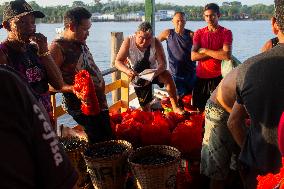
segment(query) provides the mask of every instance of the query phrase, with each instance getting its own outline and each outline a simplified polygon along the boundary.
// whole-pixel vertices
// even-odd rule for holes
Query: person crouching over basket
[[[139,101],[140,105],[144,111],[150,111],[150,103],[153,97],[152,92],[152,84],[157,84],[161,87],[165,86],[166,89],[170,97],[170,99],[174,112],[181,114],[185,112],[181,109],[180,109],[177,103],[177,96],[176,87],[172,77],[168,70],[166,70],[166,60],[164,51],[162,46],[158,39],[153,36],[152,25],[148,22],[142,22],[138,27],[134,35],[127,37],[123,42],[116,58],[115,63],[115,67],[119,70],[127,74],[130,79],[134,85],[134,89]],[[142,79],[138,79],[137,75],[146,69],[157,69],[154,74],[153,81],[147,81]]]

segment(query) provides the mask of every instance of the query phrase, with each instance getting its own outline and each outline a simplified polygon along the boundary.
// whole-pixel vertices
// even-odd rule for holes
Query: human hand
[[[38,53],[41,54],[42,54],[48,51],[48,49],[47,36],[46,38],[43,34],[39,33],[35,33],[34,35],[30,37],[30,41],[34,43],[38,46]]]
[[[135,70],[129,69],[128,69],[126,73],[131,81],[135,78],[135,76],[139,75],[136,73],[138,72],[133,71]]]
[[[205,51],[206,53],[206,48],[201,48],[197,51],[202,54],[206,54]]]

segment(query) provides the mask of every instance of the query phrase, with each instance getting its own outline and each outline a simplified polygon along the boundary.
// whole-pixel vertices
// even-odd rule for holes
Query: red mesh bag
[[[82,112],[86,115],[97,115],[100,111],[99,103],[97,98],[94,85],[89,73],[85,70],[81,70],[80,72],[75,75],[74,88],[73,86],[74,92],[74,93],[81,101],[82,102],[81,107]]]
[[[152,123],[149,122],[144,124],[143,125],[141,132],[141,136],[142,144],[145,145],[164,145],[169,144],[171,134],[170,131],[170,126],[168,121],[164,118],[162,113],[160,112],[153,112],[153,118],[154,118]]]
[[[142,124],[134,120],[136,119],[132,118],[130,119],[125,121],[120,124],[117,124],[115,128],[115,134],[117,139],[120,139],[128,141],[134,145],[139,145],[140,143],[140,134],[142,126]]]
[[[202,115],[193,115],[192,117],[191,115],[191,120],[186,120],[183,122],[179,123],[172,133],[171,142],[172,145],[178,149],[184,154],[189,154],[195,151],[200,149],[202,144],[202,126],[204,118]]]
[[[257,176],[258,186],[257,184],[257,189],[272,189],[276,188],[277,185],[280,185],[280,187],[278,188],[282,189],[284,188],[283,184],[284,174],[284,168],[283,166],[280,170],[280,173],[276,174],[274,174],[270,173],[264,176]],[[284,158],[282,158],[282,165],[284,165]]]
[[[180,114],[178,114],[174,112],[168,112],[166,115],[167,119],[169,120],[170,126],[170,130],[173,131],[176,127],[178,124],[179,123],[185,121],[185,116]]]

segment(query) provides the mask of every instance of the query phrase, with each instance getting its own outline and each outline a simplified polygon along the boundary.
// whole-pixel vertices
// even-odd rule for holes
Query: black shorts
[[[145,86],[141,87],[134,87],[135,92],[138,99],[139,103],[141,107],[145,107],[147,104],[151,102],[153,98],[152,89],[152,84],[157,84],[160,88],[164,87],[164,84],[158,81],[158,77],[157,77],[153,79],[151,83]]]
[[[220,77],[204,79],[205,78],[197,78],[195,86],[193,90],[192,100],[193,102],[193,106],[203,111],[205,108],[206,103],[208,99],[209,99],[211,94],[216,88],[222,79],[222,76],[218,76]]]

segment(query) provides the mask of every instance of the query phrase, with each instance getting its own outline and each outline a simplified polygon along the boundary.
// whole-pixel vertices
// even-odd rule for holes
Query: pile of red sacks
[[[276,174],[274,174],[270,173],[264,176],[260,176],[260,174],[257,178],[258,184],[257,186],[257,189],[273,189],[275,188],[284,189],[284,183],[283,185],[284,177],[284,168],[283,166],[280,170],[280,173]],[[284,165],[284,158],[282,158],[282,165]]]
[[[195,108],[191,105],[192,95],[188,94],[189,95],[185,95],[179,100],[181,101],[181,105],[184,109],[186,111],[196,111],[196,108]],[[167,110],[172,108],[172,107],[169,97],[166,97],[162,98],[160,102],[161,102],[161,106],[167,111]]]
[[[202,141],[202,127],[204,116],[202,115],[194,115],[186,116],[178,114],[171,112],[167,114],[164,114],[160,112],[144,112],[140,110],[134,109],[136,110],[128,109],[127,111],[121,114],[110,114],[111,122],[113,131],[117,138],[129,141],[135,146],[154,145],[169,145],[173,146],[177,148],[183,153],[189,154],[196,149],[200,150]]]
[[[82,102],[81,107],[82,112],[86,115],[97,115],[100,111],[99,103],[97,98],[94,85],[90,75],[87,70],[82,70],[76,74],[75,77],[73,91],[74,89],[74,93],[81,101]]]

